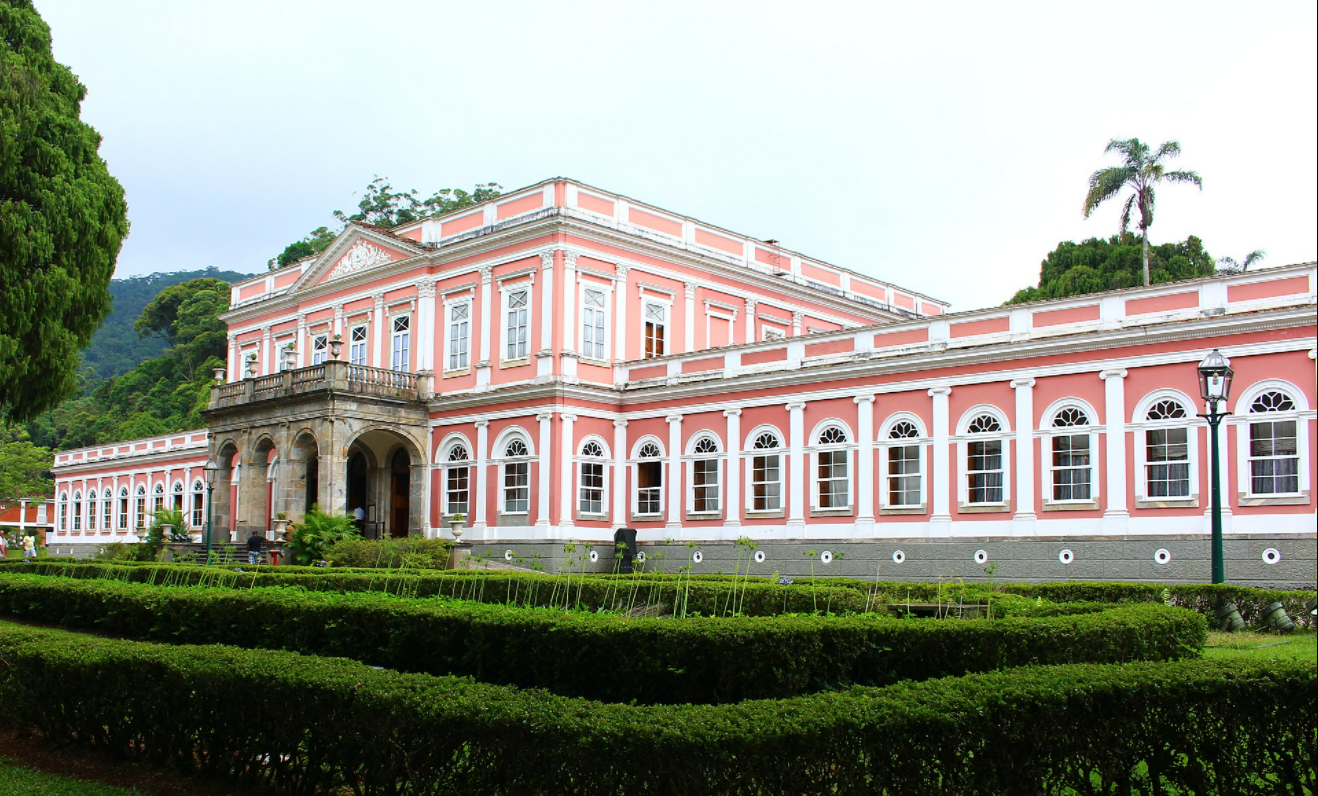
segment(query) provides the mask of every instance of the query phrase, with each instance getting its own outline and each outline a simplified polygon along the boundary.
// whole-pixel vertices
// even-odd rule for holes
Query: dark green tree
[[[1219,270],[1224,273],[1235,273],[1247,271],[1250,266],[1255,264],[1266,257],[1266,252],[1260,249],[1256,249],[1248,254],[1240,262],[1229,256],[1218,259],[1220,266]]]
[[[128,225],[124,192],[99,155],[100,136],[79,118],[85,89],[69,69],[52,59],[50,30],[28,0],[4,0],[0,2],[0,412],[12,419],[27,420],[54,406],[76,391],[79,354],[110,309],[109,283]]]
[[[1121,216],[1121,232],[1126,232],[1130,225],[1132,210],[1137,209],[1140,215],[1139,227],[1143,244],[1143,285],[1149,285],[1151,276],[1149,264],[1147,232],[1153,221],[1156,187],[1160,182],[1193,184],[1202,189],[1202,179],[1193,171],[1166,171],[1163,161],[1177,157],[1181,151],[1178,141],[1164,142],[1155,153],[1150,154],[1150,148],[1136,138],[1111,140],[1104,153],[1117,152],[1123,156],[1123,165],[1097,170],[1089,178],[1089,190],[1084,201],[1083,214],[1086,219],[1104,202],[1128,187],[1133,191],[1124,204]]]
[[[495,183],[477,184],[471,192],[460,189],[442,189],[425,199],[420,199],[417,190],[395,191],[385,178],[377,176],[367,186],[355,212],[350,214],[339,210],[332,212],[338,224],[336,228],[320,227],[302,239],[290,244],[268,264],[271,269],[284,267],[327,248],[349,222],[360,222],[388,228],[413,222],[429,216],[446,214],[501,196],[501,186]]]
[[[1081,242],[1063,241],[1042,261],[1039,285],[1019,290],[1007,304],[1091,293],[1140,285],[1144,249],[1142,240],[1128,232],[1105,239],[1092,238]],[[1153,284],[1209,275],[1215,272],[1214,260],[1197,237],[1191,235],[1185,241],[1149,247],[1147,251]]]
[[[211,357],[224,358],[227,341],[227,327],[217,316],[228,309],[230,297],[230,284],[222,280],[211,278],[200,278],[164,289],[143,311],[134,326],[140,337],[156,336],[166,340],[170,354],[177,359],[186,378],[193,379],[199,366]]]
[[[48,497],[53,494],[53,479],[50,472],[52,464],[51,454],[48,448],[34,445],[25,430],[17,426],[0,426],[0,498]]]

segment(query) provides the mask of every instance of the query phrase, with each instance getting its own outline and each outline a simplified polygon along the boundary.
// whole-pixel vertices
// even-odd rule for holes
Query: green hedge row
[[[761,579],[680,581],[641,575],[609,578],[497,571],[479,572],[319,568],[284,566],[273,567],[231,566],[225,567],[154,563],[114,564],[53,560],[24,566],[0,568],[0,572],[20,572],[76,578],[107,579],[156,584],[258,587],[295,586],[317,591],[382,591],[413,597],[445,596],[481,602],[537,606],[555,606],[594,611],[626,611],[657,603],[692,614],[765,616],[807,612],[858,613],[867,609],[867,597],[853,589],[824,585],[789,587]]]
[[[654,619],[399,597],[378,593],[310,592],[280,588],[248,589],[149,586],[101,580],[76,580],[12,574],[0,578],[0,614],[134,638],[187,643],[213,643],[347,657],[404,671],[469,675],[486,682],[550,689],[556,693],[617,702],[723,703],[752,698],[777,698],[859,684],[874,685],[1032,664],[1174,659],[1198,654],[1206,638],[1205,619],[1188,611],[1157,605],[1133,605],[1082,615],[973,621],[904,620],[870,614],[845,617],[808,616]]]
[[[234,782],[235,790],[304,794],[345,789],[363,796],[442,793],[685,794],[887,794],[1230,793],[1313,793],[1318,743],[1318,684],[1312,664],[1237,660],[1044,667],[724,706],[636,706],[604,704],[452,678],[378,671],[352,661],[222,647],[161,646],[0,624],[0,725],[39,732],[53,744],[72,743]]]
[[[1208,617],[1210,622],[1216,627],[1215,611],[1218,606],[1228,602],[1236,603],[1245,622],[1250,626],[1264,625],[1264,609],[1274,602],[1281,602],[1292,619],[1299,625],[1314,627],[1314,619],[1305,608],[1305,603],[1316,595],[1314,591],[1298,590],[1278,590],[1223,584],[1161,584],[1075,581],[1058,583],[1017,583],[1000,585],[998,590],[1026,597],[1039,597],[1046,601],[1127,603],[1136,602],[1163,602],[1165,598],[1172,605],[1194,610]]]

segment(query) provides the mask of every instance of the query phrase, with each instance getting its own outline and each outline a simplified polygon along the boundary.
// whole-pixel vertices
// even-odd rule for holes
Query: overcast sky
[[[1118,228],[1119,200],[1086,221],[1080,210],[1090,172],[1117,161],[1102,152],[1110,137],[1181,141],[1183,156],[1172,165],[1199,171],[1205,186],[1161,188],[1151,240],[1163,243],[1197,233],[1215,258],[1266,248],[1270,265],[1313,260],[1318,252],[1318,78],[1318,5],[1311,0],[1258,3],[1049,3],[637,2],[171,2],[35,0],[53,33],[55,55],[89,88],[82,114],[105,138],[101,152],[127,191],[132,231],[119,258],[117,276],[206,267],[258,272],[283,247],[352,205],[374,174],[423,193],[495,180],[509,190],[562,174],[786,247],[950,301],[961,310],[999,303],[1037,279],[1039,263],[1059,240],[1111,235]]]

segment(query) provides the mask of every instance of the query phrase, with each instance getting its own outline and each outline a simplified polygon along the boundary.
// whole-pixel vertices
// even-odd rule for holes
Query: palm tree
[[[1110,140],[1104,154],[1116,151],[1125,159],[1122,165],[1098,170],[1089,177],[1089,190],[1084,202],[1083,214],[1087,219],[1099,205],[1129,186],[1135,192],[1126,200],[1121,217],[1121,230],[1123,234],[1129,227],[1133,208],[1137,207],[1140,214],[1139,226],[1143,243],[1143,279],[1145,286],[1150,283],[1147,230],[1152,223],[1155,200],[1155,188],[1159,182],[1180,183],[1191,183],[1202,189],[1202,179],[1193,171],[1165,171],[1163,161],[1180,155],[1180,144],[1175,141],[1164,142],[1151,157],[1149,147],[1136,138]]]
[[[1252,265],[1260,261],[1266,257],[1266,252],[1260,249],[1250,252],[1242,261],[1238,261],[1231,257],[1223,257],[1217,261],[1223,266],[1222,270],[1230,272],[1244,272]]]

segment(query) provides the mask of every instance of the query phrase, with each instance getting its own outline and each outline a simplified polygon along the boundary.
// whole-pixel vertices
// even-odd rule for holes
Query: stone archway
[[[211,502],[210,530],[212,543],[216,543],[236,539],[236,517],[234,501],[237,497],[235,467],[241,467],[239,457],[239,448],[233,440],[225,440],[220,445],[213,459],[220,466],[208,498]]]
[[[350,442],[344,472],[348,496],[347,512],[351,513],[360,506],[366,513],[368,537],[419,535],[425,530],[425,492],[427,468],[422,446],[410,436],[394,430],[377,428],[363,431]]]

